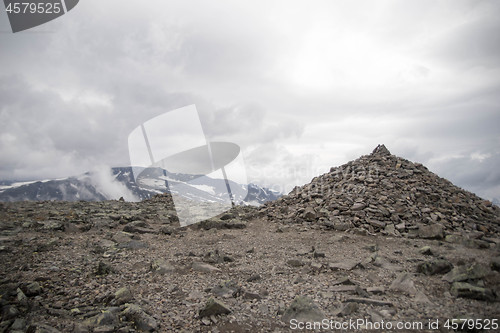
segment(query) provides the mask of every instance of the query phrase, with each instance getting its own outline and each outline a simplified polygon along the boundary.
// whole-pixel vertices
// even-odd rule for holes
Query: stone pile
[[[370,155],[363,156],[342,166],[333,168],[327,173],[315,178],[308,184],[293,189],[288,195],[266,205],[261,211],[270,220],[277,220],[287,224],[300,223],[313,223],[339,231],[356,230],[373,234],[378,233],[399,236],[441,239],[452,234],[466,234],[476,246],[487,246],[489,236],[496,236],[500,231],[500,209],[490,202],[460,188],[431,172],[423,165],[392,155],[384,145],[378,145]]]

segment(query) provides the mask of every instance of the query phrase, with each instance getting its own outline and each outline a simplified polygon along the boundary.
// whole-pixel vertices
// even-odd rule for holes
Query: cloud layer
[[[84,0],[68,14],[47,24],[23,33],[10,34],[6,13],[0,15],[0,179],[25,179],[69,176],[91,170],[94,165],[128,165],[127,135],[139,124],[164,112],[190,104],[197,104],[209,138],[237,142],[243,149],[249,180],[286,191],[335,166],[369,152],[379,143],[385,143],[393,153],[428,165],[431,170],[461,186],[488,198],[500,198],[500,172],[497,167],[500,159],[500,40],[495,37],[500,30],[499,3],[495,1],[348,1],[292,2],[288,1],[218,2],[152,1],[138,5],[132,2]]]

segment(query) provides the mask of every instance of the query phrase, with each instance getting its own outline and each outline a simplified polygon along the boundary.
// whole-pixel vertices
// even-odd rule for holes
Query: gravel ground
[[[292,332],[285,315],[295,310],[303,318],[314,318],[319,313],[322,317],[340,322],[361,319],[378,322],[424,323],[439,319],[440,331],[448,318],[500,319],[500,308],[496,294],[500,293],[500,274],[497,267],[499,252],[498,239],[492,239],[488,248],[472,248],[463,243],[373,235],[354,230],[344,232],[325,229],[312,223],[284,224],[268,221],[257,214],[233,215],[233,219],[179,229],[169,216],[169,209],[158,202],[131,203],[110,201],[99,203],[14,203],[1,205],[0,261],[1,273],[0,284],[2,313],[1,332],[131,332],[145,331],[166,332]],[[459,280],[472,283],[482,290],[471,295],[458,295],[453,292],[451,283],[442,279],[445,271],[433,275],[419,274],[418,265],[441,259],[456,269],[463,267],[479,274]],[[312,300],[313,309],[295,309],[292,302],[299,296]],[[206,304],[213,297],[219,308],[206,309]],[[216,312],[212,315],[199,315],[202,309]],[[438,331],[427,329],[405,330],[411,332]],[[396,331],[360,329],[365,332]]]

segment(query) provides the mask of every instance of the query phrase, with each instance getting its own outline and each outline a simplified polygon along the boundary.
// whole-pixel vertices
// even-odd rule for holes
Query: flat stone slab
[[[357,286],[353,285],[337,285],[339,286],[335,286],[331,288],[330,287],[330,291],[337,292],[352,292],[356,291]]]
[[[213,272],[221,272],[219,271],[221,270],[216,267],[206,263],[198,262],[193,262],[192,266],[190,267],[195,271],[208,273]]]
[[[349,298],[344,301],[346,302],[353,302],[357,303],[368,304],[378,306],[387,306],[394,307],[394,304],[391,302],[380,300],[368,298]]]
[[[329,262],[328,267],[333,270],[348,270],[348,271],[352,270],[358,266],[361,262],[359,261],[344,261],[346,262],[330,263]]]

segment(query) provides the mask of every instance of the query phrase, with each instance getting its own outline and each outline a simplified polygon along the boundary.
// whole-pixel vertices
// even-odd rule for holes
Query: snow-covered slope
[[[153,169],[149,172],[142,173],[136,182],[131,167],[119,167],[99,172],[89,172],[79,176],[52,180],[16,182],[12,181],[0,181],[0,201],[41,201],[45,200],[66,201],[98,201],[122,198],[128,201],[139,201],[149,198],[153,195],[170,191],[188,198],[200,201],[216,202],[224,200],[227,196],[227,189],[225,181],[220,179],[214,179],[204,176],[196,176],[159,172]],[[233,194],[236,200],[247,204],[258,205],[268,201],[274,200],[280,197],[280,193],[251,184],[238,184],[230,182]],[[166,183],[170,184],[168,189]]]

